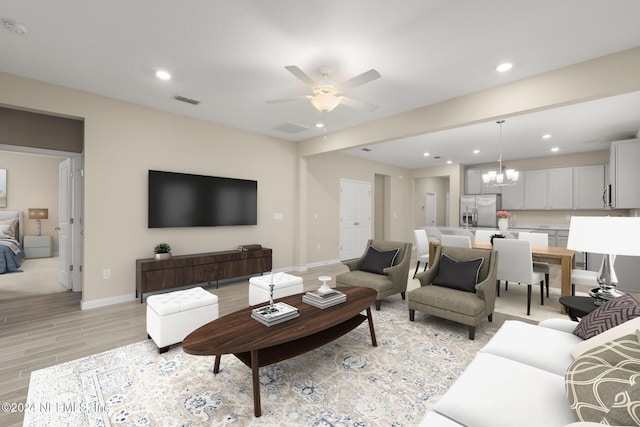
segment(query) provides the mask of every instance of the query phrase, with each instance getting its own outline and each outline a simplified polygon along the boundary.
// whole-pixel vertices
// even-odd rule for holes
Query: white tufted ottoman
[[[280,272],[273,274],[274,291],[273,298],[275,299],[303,292],[303,278]],[[260,303],[269,301],[270,293],[271,274],[264,275],[250,278],[249,295],[249,305],[255,305]]]
[[[181,342],[191,332],[203,325],[218,318],[218,297],[199,287],[163,294],[148,296],[147,301],[146,319],[148,336],[152,339],[158,348],[159,354],[167,351],[170,345]]]

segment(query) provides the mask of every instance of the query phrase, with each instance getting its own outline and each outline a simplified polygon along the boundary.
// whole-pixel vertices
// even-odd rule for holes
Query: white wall
[[[58,165],[65,158],[11,152],[7,151],[0,151],[0,169],[7,169],[7,191],[8,197],[6,210],[17,210],[23,212],[24,222],[23,229],[24,235],[35,235],[36,220],[28,220],[28,208],[48,208],[48,219],[41,221],[41,234],[52,236],[52,249],[53,253],[58,253],[58,234],[54,227],[58,227],[59,213]]]
[[[312,264],[337,259],[339,252],[339,225],[340,179],[349,179],[370,182],[374,196],[376,192],[376,175],[389,176],[389,190],[385,195],[391,208],[385,226],[389,231],[389,240],[412,241],[408,225],[412,223],[411,212],[408,208],[410,201],[410,182],[408,170],[378,163],[364,160],[338,153],[316,154],[307,158],[307,220],[306,250],[308,263]],[[375,201],[372,194],[372,214],[375,214]],[[372,237],[374,232],[375,218],[372,218]]]
[[[84,238],[84,278],[83,303],[102,300],[113,301],[134,297],[135,289],[135,260],[152,256],[153,245],[161,241],[170,242],[174,254],[181,254],[233,249],[239,244],[259,243],[274,250],[274,269],[287,268],[293,265],[296,195],[296,149],[293,143],[192,119],[57,86],[0,73],[0,104],[85,119]],[[155,169],[258,180],[258,226],[193,228],[185,229],[147,229],[147,173],[148,169]],[[102,279],[102,270],[111,268],[111,279]],[[273,220],[273,213],[283,213],[284,220]]]

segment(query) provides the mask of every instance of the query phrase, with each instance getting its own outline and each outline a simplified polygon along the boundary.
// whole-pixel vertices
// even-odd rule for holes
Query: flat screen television
[[[218,226],[257,225],[257,181],[151,170],[148,171],[148,228]]]

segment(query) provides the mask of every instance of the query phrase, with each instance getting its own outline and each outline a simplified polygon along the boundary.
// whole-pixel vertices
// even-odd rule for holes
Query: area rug
[[[382,311],[373,311],[378,347],[372,347],[367,322],[335,341],[298,357],[260,369],[262,417],[254,418],[251,371],[232,355],[222,356],[219,374],[213,375],[213,358],[185,354],[180,346],[174,346],[166,353],[159,355],[153,343],[149,340],[36,371],[31,375],[24,426],[80,425],[97,426],[209,426],[213,425],[266,426],[417,426],[426,413],[454,382],[482,346],[495,334],[498,324],[486,323],[477,328],[475,341],[469,340],[466,326],[417,313],[415,322],[409,322],[406,303],[395,302],[383,305]]]

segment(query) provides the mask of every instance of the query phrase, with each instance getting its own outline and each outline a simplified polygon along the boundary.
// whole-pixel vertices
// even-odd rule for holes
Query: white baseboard
[[[139,299],[135,297],[135,293],[131,293],[133,294],[124,295],[85,302],[83,299],[81,302],[81,309],[84,310],[92,309],[111,305],[128,302]]]
[[[309,268],[319,267],[323,266],[335,264],[339,264],[341,262],[338,258],[333,260],[328,260],[307,264],[307,266],[303,268],[305,272],[307,268]]]

